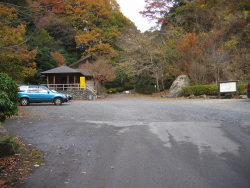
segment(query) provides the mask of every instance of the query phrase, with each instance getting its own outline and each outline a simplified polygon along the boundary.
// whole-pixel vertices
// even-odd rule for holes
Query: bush
[[[16,154],[18,151],[19,145],[17,141],[16,141],[14,137],[8,137],[6,138],[0,142],[0,157],[8,156]]]
[[[193,86],[183,87],[183,94],[184,96],[188,96],[192,94],[197,95],[204,95],[202,94],[211,95],[217,95],[218,93],[218,86],[216,85],[195,85],[197,86]]]
[[[184,96],[188,96],[192,94],[197,95],[204,95],[202,94],[211,95],[217,95],[218,93],[218,86],[216,85],[195,85],[197,86],[193,86],[183,87],[183,94]],[[247,94],[247,84],[238,84],[238,91],[240,95],[244,95]]]
[[[155,86],[154,81],[151,77],[147,76],[143,77],[137,77],[135,80],[135,86],[136,92],[144,94],[151,94],[155,92]]]
[[[123,87],[111,88],[106,91],[108,93],[113,93],[122,92],[128,90],[130,90],[134,88],[133,86],[125,86]]]
[[[2,73],[0,73],[0,122],[4,122],[5,119],[13,115],[18,115],[18,104],[17,106],[19,96],[17,90],[17,86],[15,82],[13,81],[11,77],[6,74]]]
[[[238,90],[240,95],[246,95],[247,93],[248,84],[239,84],[238,86]]]

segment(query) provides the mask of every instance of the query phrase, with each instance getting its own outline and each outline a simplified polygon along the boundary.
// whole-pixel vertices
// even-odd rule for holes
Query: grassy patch
[[[1,138],[0,141],[0,158],[13,155],[17,153],[18,152],[19,144],[17,142],[14,137],[8,136],[10,137]]]
[[[1,177],[0,182],[0,187],[3,188],[13,187],[25,182],[26,178],[25,177],[31,174],[33,170],[43,164],[44,164],[43,160],[43,152],[36,149],[27,147],[21,140],[16,137],[12,137],[7,135],[6,131],[0,123],[1,132],[0,137],[0,177]]]

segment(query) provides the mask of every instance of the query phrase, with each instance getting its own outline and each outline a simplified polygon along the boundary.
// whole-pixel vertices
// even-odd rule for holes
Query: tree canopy
[[[168,88],[171,81],[180,74],[188,74],[193,84],[208,84],[215,83],[221,80],[233,80],[249,81],[250,77],[249,71],[250,63],[249,55],[250,51],[250,5],[249,0],[236,1],[232,0],[145,0],[146,4],[145,9],[141,11],[142,15],[158,23],[158,30],[140,33],[132,22],[121,13],[119,5],[115,0],[21,0],[2,0],[0,4],[0,54],[0,71],[11,75],[15,80],[26,79],[31,83],[40,79],[40,72],[59,66],[72,64],[83,56],[91,54],[97,63],[91,67],[97,69],[102,67],[102,72],[113,78],[114,74],[122,79],[127,79],[134,83],[136,79],[149,79],[149,82],[140,82],[156,85],[158,91]]]
[[[123,32],[128,32],[129,28],[135,28],[134,24],[121,13],[119,6],[115,0],[90,0],[69,0],[65,1],[57,0],[38,0],[34,1],[28,0],[14,1],[16,0],[5,0],[0,3],[0,22],[1,26],[0,31],[1,38],[0,51],[1,55],[0,60],[0,71],[8,74],[17,80],[22,80],[28,77],[34,76],[39,76],[39,72],[61,65],[68,65],[73,63],[83,56],[91,54],[95,58],[102,56],[111,59],[117,57],[119,48],[116,44],[116,41],[121,38]]]
[[[12,25],[12,21],[18,17],[14,9],[0,4],[0,18],[1,16],[0,23],[1,27],[0,28],[0,56],[0,71],[12,75],[16,79],[23,78],[34,75],[36,72],[36,64],[32,61],[35,57],[38,49],[30,50],[26,44],[26,40],[25,36],[26,30],[26,24],[20,24],[16,27]]]

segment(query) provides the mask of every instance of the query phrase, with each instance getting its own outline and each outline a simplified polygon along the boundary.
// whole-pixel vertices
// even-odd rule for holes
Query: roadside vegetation
[[[6,188],[13,187],[25,182],[26,180],[26,176],[31,175],[32,172],[39,166],[44,164],[42,157],[43,157],[43,152],[38,150],[34,148],[27,147],[21,140],[16,137],[9,136],[8,134],[1,123],[0,124],[0,128],[1,132],[0,137],[0,187],[2,188]]]
[[[188,96],[192,95],[192,94],[197,96],[200,95],[218,95],[218,85],[195,85],[197,86],[193,86],[185,87],[183,89],[183,94],[184,96]],[[239,84],[238,87],[238,91],[240,95],[246,95],[247,93],[247,84]]]
[[[0,122],[4,122],[5,119],[14,115],[17,115],[18,113],[17,104],[19,95],[18,94],[17,89],[17,85],[13,79],[7,74],[3,73],[0,73]]]
[[[43,162],[41,159],[43,152],[27,147],[21,140],[16,137],[10,136],[4,128],[3,123],[6,119],[16,115],[23,113],[23,111],[19,110],[17,105],[18,99],[17,86],[15,82],[13,81],[11,77],[4,73],[0,73],[0,187],[12,187],[24,182],[25,180],[25,176],[29,175],[35,168],[40,166]]]
[[[107,79],[100,81],[108,83],[107,89],[112,88],[124,87],[124,83],[131,83],[139,93],[149,94],[167,90],[178,75],[183,74],[188,75],[191,81],[191,85],[217,85],[220,80],[241,80],[242,85],[250,80],[249,68],[250,64],[249,56],[250,52],[250,38],[249,34],[250,10],[249,0],[238,1],[232,0],[154,0],[146,1],[146,7],[140,13],[158,25],[152,30],[141,33],[131,21],[123,15],[116,0],[93,0],[89,1],[83,0],[34,0],[2,0],[0,4],[1,27],[0,32],[1,36],[0,41],[0,71],[10,75],[17,82],[24,82],[32,84],[45,83],[46,79],[42,78],[40,72],[64,65],[70,65],[86,55],[91,55],[95,63],[86,68],[100,73]]]

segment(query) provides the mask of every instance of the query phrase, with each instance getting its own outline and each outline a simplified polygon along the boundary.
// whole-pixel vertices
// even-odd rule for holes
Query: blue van
[[[48,89],[47,87],[39,85],[18,85],[18,87],[19,101],[22,106],[26,106],[30,104],[28,103],[34,103],[51,102],[55,104],[56,105],[60,105],[63,103],[68,101],[67,95],[62,93],[55,93]]]

